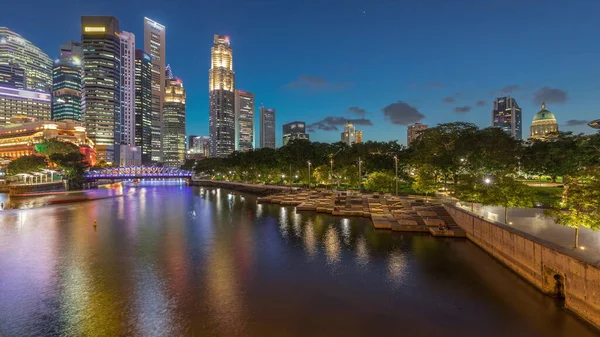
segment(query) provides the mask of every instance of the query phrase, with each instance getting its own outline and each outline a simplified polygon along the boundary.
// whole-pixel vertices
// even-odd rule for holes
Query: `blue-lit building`
[[[135,142],[134,146],[141,150],[141,162],[145,165],[151,164],[152,160],[152,62],[151,56],[138,48],[135,52]]]
[[[55,61],[52,74],[52,102],[51,119],[57,121],[68,119],[78,121],[82,121],[82,73],[81,50],[81,44],[77,42],[72,41],[62,46],[59,59]]]

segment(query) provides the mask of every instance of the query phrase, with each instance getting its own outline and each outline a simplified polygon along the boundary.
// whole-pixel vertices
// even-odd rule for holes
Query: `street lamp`
[[[488,185],[491,183],[491,179],[488,177],[487,176],[484,180],[484,183]]]
[[[398,195],[398,157],[396,156],[394,156],[395,168],[395,193],[397,197]]]
[[[359,193],[361,192],[362,188],[362,176],[361,172],[362,166],[362,161],[360,157],[358,162],[359,166],[359,171],[358,169],[359,177],[358,175],[359,181]]]
[[[332,185],[333,173],[333,159],[330,159],[330,177],[329,181],[330,185]]]
[[[312,166],[310,159],[308,162],[307,160],[308,168],[308,187],[310,191],[311,185],[311,164]]]

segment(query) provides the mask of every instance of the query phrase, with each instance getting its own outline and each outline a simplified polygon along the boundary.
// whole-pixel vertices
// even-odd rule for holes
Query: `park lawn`
[[[562,196],[563,191],[563,187],[538,187],[532,186],[532,190],[534,194],[534,202],[540,203],[544,206],[549,207],[557,202],[559,202]]]

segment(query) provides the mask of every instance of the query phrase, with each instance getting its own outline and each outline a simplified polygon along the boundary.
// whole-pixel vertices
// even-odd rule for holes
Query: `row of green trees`
[[[58,169],[62,174],[63,178],[67,180],[71,189],[80,189],[85,181],[84,174],[89,166],[84,156],[76,145],[72,143],[59,141],[60,140],[50,139],[36,145],[36,155],[23,156],[10,162],[7,167],[7,175],[12,176],[22,173],[26,173],[37,172],[47,168]]]
[[[256,182],[294,184],[315,185],[353,187],[372,191],[395,192],[397,187],[408,192],[413,191],[426,195],[442,190],[466,202],[505,207],[505,222],[508,207],[533,207],[535,190],[522,181],[531,176],[546,176],[555,182],[560,178],[565,187],[561,196],[547,213],[559,223],[577,228],[583,226],[594,229],[600,229],[600,218],[597,213],[600,208],[600,202],[598,185],[600,180],[600,134],[589,136],[559,133],[546,140],[519,141],[497,128],[478,129],[473,123],[445,123],[424,131],[409,149],[395,142],[368,142],[351,146],[341,143],[330,144],[304,141],[296,141],[278,149],[260,149],[244,153],[236,152],[225,158],[212,158],[186,163],[186,167],[212,178]]]

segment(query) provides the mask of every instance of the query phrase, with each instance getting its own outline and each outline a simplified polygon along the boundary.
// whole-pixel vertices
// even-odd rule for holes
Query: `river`
[[[294,208],[256,204],[256,197],[225,190],[175,185],[127,186],[110,195],[121,195],[100,200],[44,207],[40,199],[13,201],[18,204],[43,207],[0,211],[0,336],[374,336],[445,336],[578,337],[599,336],[598,332],[564,309],[557,300],[545,296],[466,239],[438,239],[422,234],[404,234],[374,231],[368,219],[338,217],[312,213],[295,213]]]

